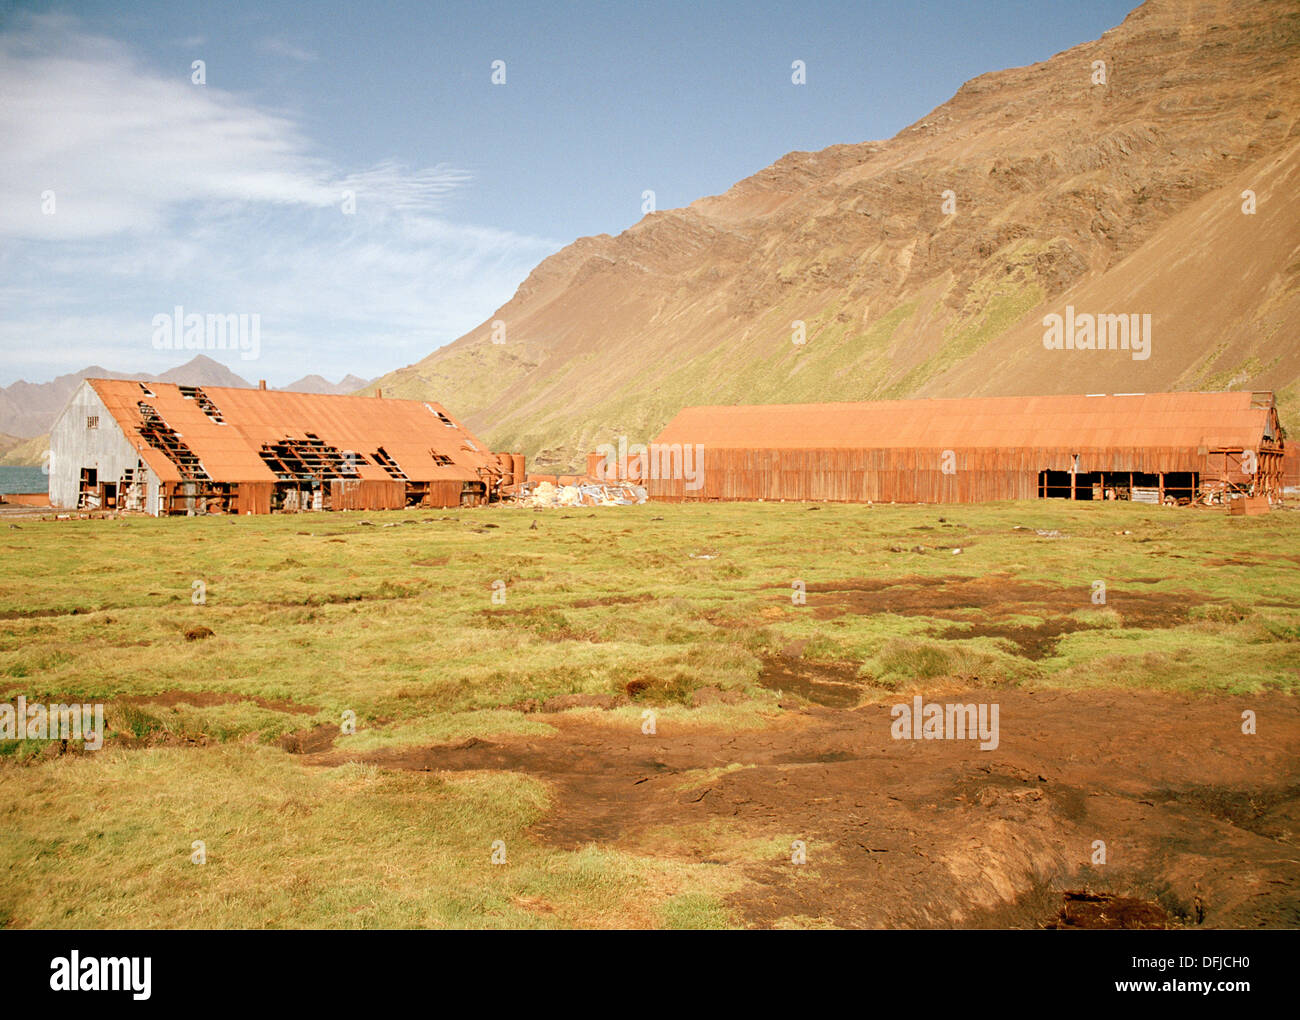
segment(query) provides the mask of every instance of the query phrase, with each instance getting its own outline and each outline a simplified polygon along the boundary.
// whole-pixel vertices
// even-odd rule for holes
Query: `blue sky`
[[[641,217],[642,192],[653,189],[660,210],[720,192],[788,152],[889,137],[951,96],[964,81],[986,71],[1040,61],[1118,25],[1137,0],[802,3],[249,3],[145,2],[0,2],[0,382],[39,381],[95,363],[121,371],[160,371],[197,352],[155,349],[154,317],[182,305],[187,313],[260,315],[260,354],[204,350],[245,377],[281,385],[309,372],[373,376],[417,360],[493,315],[538,261],[581,235],[621,232]],[[806,62],[807,85],[791,84],[791,62]],[[494,60],[505,61],[505,85],[491,83]],[[194,60],[203,60],[206,84],[192,82]],[[355,214],[342,211],[346,192],[355,194]]]

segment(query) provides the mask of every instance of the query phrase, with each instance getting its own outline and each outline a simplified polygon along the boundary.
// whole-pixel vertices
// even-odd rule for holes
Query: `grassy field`
[[[650,707],[663,727],[752,731],[776,724],[799,694],[771,681],[774,661],[833,671],[860,705],[944,689],[1133,687],[1199,694],[1295,691],[1300,684],[1300,513],[1247,518],[1133,505],[1067,505],[1057,502],[963,507],[784,505],[647,506],[537,512],[513,509],[195,519],[20,522],[6,530],[0,572],[0,700],[105,702],[109,740],[94,753],[31,740],[0,741],[0,926],[363,927],[725,926],[742,922],[729,905],[749,873],[791,841],[778,825],[760,838],[719,831],[712,854],[676,852],[709,834],[664,832],[658,842],[595,841],[565,849],[536,835],[556,795],[544,779],[508,770],[425,772],[333,758],[327,766],[293,753],[324,733],[343,756],[555,731],[557,707],[634,735]],[[338,732],[346,713],[355,713],[356,733]],[[203,841],[207,863],[193,864],[194,841]]]

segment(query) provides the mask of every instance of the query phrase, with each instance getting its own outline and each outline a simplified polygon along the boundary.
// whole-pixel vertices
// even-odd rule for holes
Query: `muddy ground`
[[[908,576],[890,579],[860,578],[807,585],[808,604],[817,619],[884,612],[952,621],[954,626],[932,631],[939,638],[993,637],[1008,640],[1022,657],[1036,661],[1052,655],[1062,635],[1086,629],[1089,624],[1072,615],[1091,606],[1089,586],[1068,587],[1019,580],[1009,573],[977,577],[947,576]],[[1195,592],[1143,590],[1142,586],[1159,583],[1161,578],[1130,578],[1110,587],[1105,606],[1118,614],[1124,627],[1151,629],[1173,627],[1186,622],[1192,609],[1209,601]],[[1043,622],[1033,626],[1009,621],[1024,616],[1041,617]]]
[[[389,768],[428,771],[508,770],[540,778],[552,789],[552,810],[533,827],[536,839],[569,849],[596,842],[647,854],[726,862],[750,879],[729,903],[741,923],[762,927],[795,923],[863,927],[1300,927],[1300,707],[1287,696],[1194,697],[1114,690],[1048,691],[975,691],[937,702],[999,702],[1000,746],[987,752],[970,740],[894,740],[889,704],[855,707],[796,706],[762,730],[680,729],[665,723],[650,737],[622,718],[594,711],[544,714],[557,733],[352,755],[334,749],[306,755],[319,766],[357,759]],[[758,857],[738,849],[745,841],[781,837],[780,852]],[[784,846],[797,838],[806,844],[806,863],[796,864]],[[1258,733],[1242,734],[1244,709],[1256,712]],[[1095,863],[1097,840],[1105,843],[1105,863]]]

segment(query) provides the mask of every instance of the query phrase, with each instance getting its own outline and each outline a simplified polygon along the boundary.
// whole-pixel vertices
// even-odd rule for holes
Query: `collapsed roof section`
[[[92,379],[91,385],[149,468],[165,483],[207,479],[220,483],[236,483],[333,480],[438,482],[479,482],[499,471],[499,460],[481,441],[436,403],[368,397],[305,394],[271,390],[186,386],[154,382],[146,388],[137,381]]]

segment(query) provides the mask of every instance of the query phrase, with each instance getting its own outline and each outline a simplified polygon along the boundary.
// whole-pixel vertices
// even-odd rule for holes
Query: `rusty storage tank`
[[[502,488],[513,485],[515,480],[514,475],[514,467],[512,455],[508,453],[496,453],[497,461],[501,469],[501,484]]]

